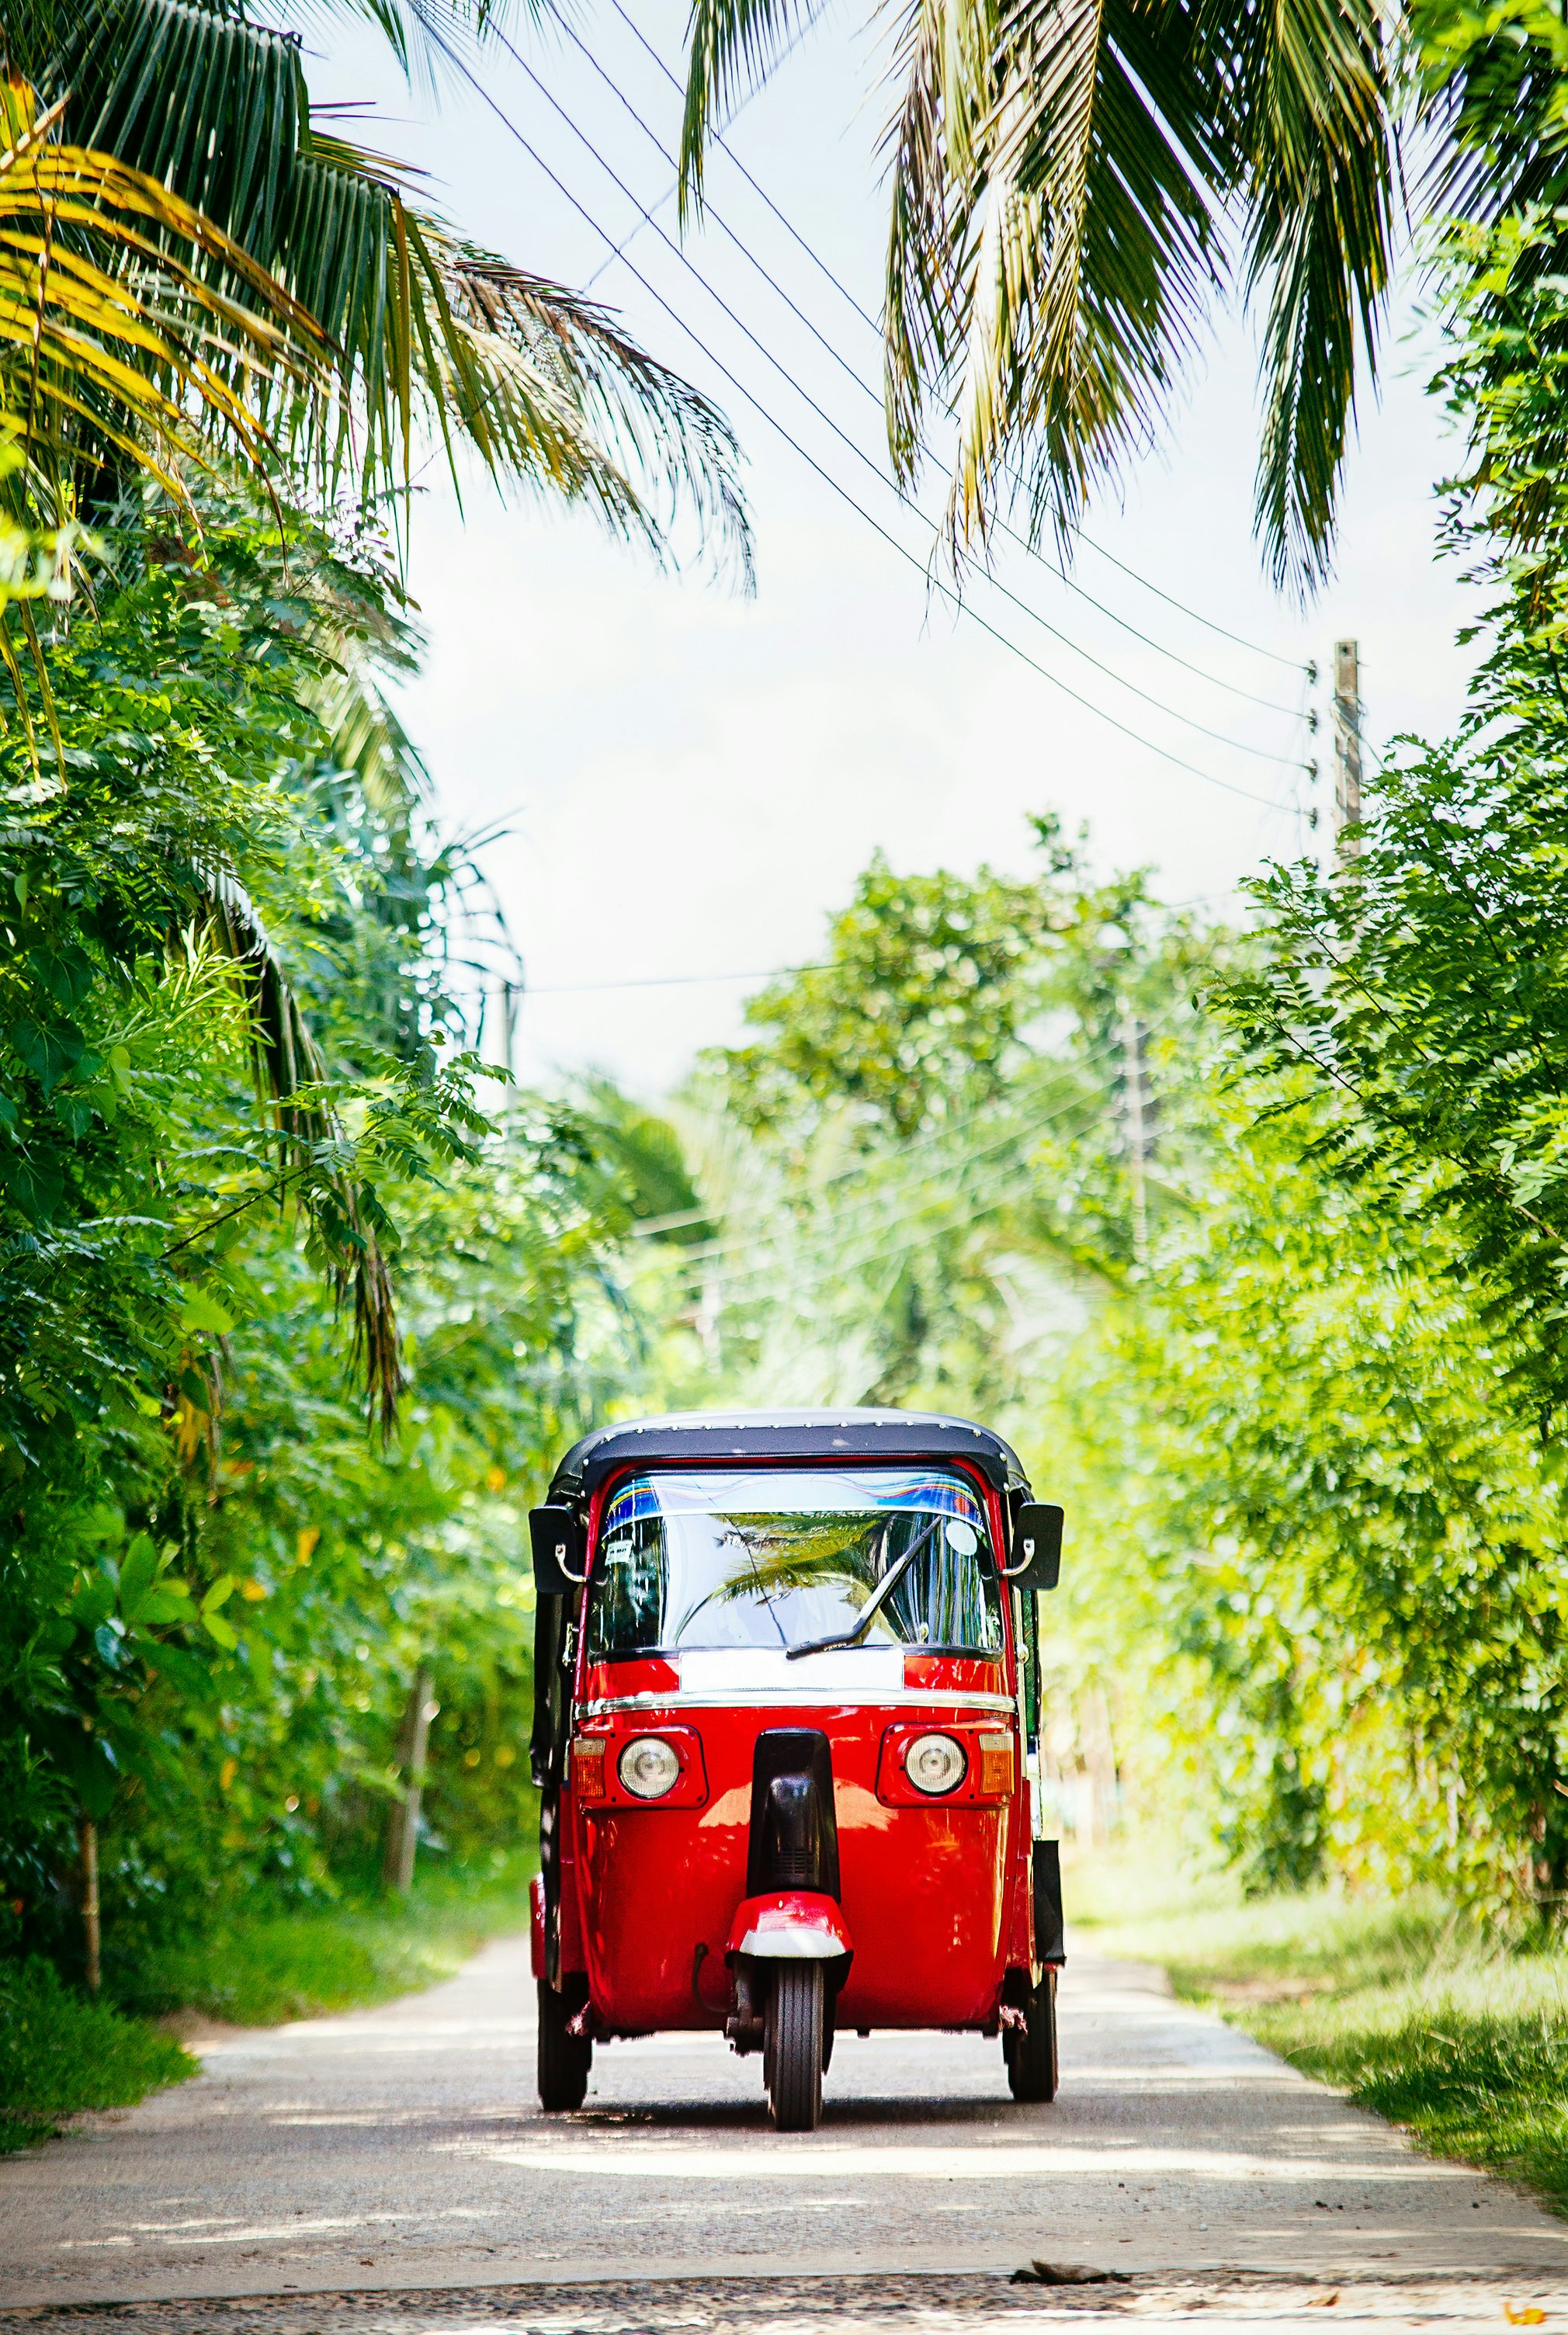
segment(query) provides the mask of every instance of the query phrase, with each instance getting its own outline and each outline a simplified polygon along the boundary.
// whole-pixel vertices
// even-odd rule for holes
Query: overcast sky
[[[977,581],[968,606],[1039,667],[927,593],[931,526],[893,496],[880,431],[878,343],[789,229],[826,263],[862,309],[877,313],[886,208],[876,157],[886,102],[859,10],[831,15],[736,119],[728,142],[790,224],[783,226],[721,152],[711,160],[710,220],[677,257],[639,211],[676,237],[670,164],[615,94],[618,90],[673,150],[680,99],[609,0],[597,0],[576,27],[605,77],[557,30],[518,34],[525,68],[492,46],[479,70],[485,91],[538,160],[476,91],[458,82],[433,105],[410,94],[369,34],[316,42],[307,62],[318,99],[374,99],[356,134],[427,171],[432,198],[472,236],[537,272],[595,289],[646,346],[721,403],[742,442],[757,554],[755,597],[660,573],[580,514],[502,507],[482,485],[457,497],[432,463],[414,515],[411,584],[430,637],[429,666],[405,703],[449,828],[510,820],[484,859],[528,964],[519,1070],[542,1080],[597,1065],[649,1095],[674,1082],[698,1047],[731,1039],[756,974],[816,955],[826,919],[878,848],[900,868],[1027,865],[1030,810],[1088,821],[1099,866],[1152,865],[1166,897],[1224,899],[1261,858],[1308,847],[1301,807],[1330,799],[1329,730],[1309,738],[1301,710],[1324,702],[1333,639],[1360,638],[1370,736],[1448,727],[1462,700],[1461,586],[1433,556],[1433,480],[1449,462],[1407,315],[1395,324],[1382,405],[1366,405],[1350,477],[1337,579],[1305,615],[1272,595],[1250,533],[1255,424],[1253,344],[1242,321],[1223,325],[1161,455],[1128,480],[1125,506],[1096,509],[1067,585],[1011,544],[995,574],[1044,624]],[[684,14],[667,0],[625,0],[657,56],[678,70]],[[1288,662],[1275,662],[1205,628],[1198,615]],[[755,259],[816,328],[817,338],[751,264]],[[1314,754],[1323,768],[1315,795],[1299,766]]]

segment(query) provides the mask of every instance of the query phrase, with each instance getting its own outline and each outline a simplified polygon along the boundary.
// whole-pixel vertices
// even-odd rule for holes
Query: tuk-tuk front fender
[[[817,1892],[777,1891],[749,1897],[740,1903],[733,1917],[726,1946],[726,1958],[743,1956],[762,1960],[799,1960],[842,1961],[847,1971],[854,1944],[839,1904],[832,1897]]]

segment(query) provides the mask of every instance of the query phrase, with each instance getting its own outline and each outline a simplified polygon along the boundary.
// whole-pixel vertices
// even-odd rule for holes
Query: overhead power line
[[[644,211],[621,244],[614,247],[586,279],[583,288],[588,291],[625,251],[645,226],[652,223],[652,214]],[[813,27],[809,21],[799,25],[775,61],[773,68],[775,73],[800,45]],[[758,81],[740,99],[729,117],[731,124],[760,92],[763,84]],[[658,199],[653,208],[660,209],[679,192],[678,178]],[[626,21],[662,71],[668,71],[628,16]]]
[[[1113,683],[1171,719],[1231,751],[1275,765],[1290,758],[1230,737],[1174,707],[1089,651],[1000,580],[989,573],[985,580],[1024,615]],[[700,275],[699,278],[740,332],[854,456],[934,530],[934,524],[908,494],[845,431]],[[880,413],[885,409],[877,392],[818,327],[710,200],[704,211],[768,286]],[[669,166],[675,160],[659,136],[570,24],[564,18],[560,28]],[[606,170],[611,168],[503,31],[495,35],[550,104]],[[646,214],[661,241],[694,275],[699,274],[682,247],[650,214]],[[1002,530],[1064,581],[1069,580],[1016,531],[1004,526]],[[1299,720],[1298,710],[1253,697],[1252,702]],[[1215,679],[1177,657],[1186,669],[1210,682]],[[616,184],[634,201],[630,190],[617,178]]]
[[[1292,815],[1292,806],[1223,779],[1147,739],[1060,679],[978,612],[951,586],[928,574],[924,563],[871,514],[807,449],[717,354],[673,305],[630,260],[622,259],[629,273],[716,370],[815,474],[951,606],[1061,693],[1154,755],[1197,779],[1273,811]],[[615,239],[516,125],[495,97],[440,33],[431,28],[431,38],[563,198],[612,249]],[[563,109],[556,107],[600,166],[638,210],[648,213]],[[721,308],[725,305],[689,260],[683,264]],[[555,102],[542,83],[537,83],[554,107]]]
[[[1131,580],[1200,625],[1237,646],[1293,672],[1316,675],[1312,665],[1247,640],[1161,589],[1094,541],[1079,523],[1068,522],[1071,532]],[[884,330],[755,178],[719,131],[713,138],[743,179],[815,266],[881,343]],[[1140,641],[1216,685],[1277,711],[1290,712],[1188,664],[1173,651],[1142,635],[1113,611],[1105,608],[1015,530],[1003,525],[1002,531],[1020,543],[1096,608]],[[611,5],[660,72],[683,97],[682,84],[619,0],[610,0]],[[792,52],[810,25],[799,29],[778,62]],[[679,191],[679,177],[654,207],[657,208]],[[731,121],[757,92],[757,83],[735,109]],[[656,223],[645,211],[633,237],[645,225]]]
[[[528,998],[673,986],[720,983],[734,981],[770,980],[808,972],[832,969],[826,964],[791,965],[750,971],[706,973],[677,976],[654,976],[598,982],[528,987],[525,993]]]
[[[1042,1129],[1082,1109],[1090,1108],[1099,1098],[1079,1093],[1036,1112],[1024,1111],[981,1143],[964,1147],[954,1142],[988,1118],[984,1110],[973,1111],[869,1162],[857,1162],[823,1179],[812,1197],[858,1176],[871,1179],[878,1168],[892,1168],[894,1176],[835,1203],[832,1229],[837,1235],[869,1211],[883,1224],[900,1221],[931,1205],[927,1198],[889,1212],[885,1180],[895,1180],[916,1155],[937,1154],[915,1171],[928,1179],[941,1174],[948,1185],[966,1168],[1009,1145],[1038,1137]],[[737,1232],[685,1248],[680,1262],[693,1272],[715,1265],[722,1276],[724,1257],[739,1255],[750,1262],[779,1245],[787,1234]],[[1106,1045],[1088,1049],[1079,1061],[1052,1064],[1066,1074],[1118,1061],[1124,1051],[1120,1035]],[[1164,1028],[1184,1007],[1187,1000],[1178,997],[1146,1031],[1148,1037]],[[1096,1117],[1085,1133],[1104,1122]]]

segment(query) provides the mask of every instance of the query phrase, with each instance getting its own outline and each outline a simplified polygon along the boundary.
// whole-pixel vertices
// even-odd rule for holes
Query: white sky
[[[1084,709],[924,588],[930,531],[887,487],[879,412],[713,223],[687,243],[690,260],[762,344],[753,346],[647,225],[625,254],[676,315],[615,260],[594,286],[650,350],[716,398],[741,438],[757,546],[756,598],[662,576],[579,514],[501,508],[485,486],[469,491],[465,519],[436,464],[415,515],[411,584],[431,640],[428,669],[405,704],[450,827],[512,819],[485,860],[528,965],[518,1070],[536,1080],[595,1064],[648,1094],[673,1083],[697,1048],[734,1037],[750,974],[816,956],[825,923],[875,848],[905,868],[1027,864],[1030,809],[1088,821],[1099,866],[1153,865],[1167,898],[1223,897],[1265,855],[1295,856],[1304,825],[1172,766]],[[1336,636],[1360,637],[1370,737],[1452,724],[1466,664],[1452,644],[1462,594],[1452,567],[1434,562],[1432,480],[1449,462],[1417,356],[1396,344],[1381,408],[1368,407],[1350,477],[1338,578],[1306,617],[1273,598],[1249,528],[1255,425],[1251,340],[1228,324],[1176,421],[1168,451],[1129,480],[1126,506],[1091,513],[1089,534],[1135,572],[1234,632],[1323,671]],[[1098,615],[1043,567],[1010,545],[997,576],[1066,636],[1161,702],[1147,705],[979,583],[973,609],[1093,703],[1215,778],[1284,804],[1312,798],[1294,763],[1315,754],[1330,799],[1331,740],[1215,686],[1226,681],[1294,709],[1305,677],[1226,644],[1084,548],[1074,579],[1114,613],[1216,679],[1200,681]],[[730,143],[797,229],[873,315],[877,312],[886,209],[875,158],[884,112],[871,43],[840,6],[739,116]],[[467,232],[526,266],[582,286],[610,251],[472,89],[456,83],[435,111],[410,96],[372,37],[334,34],[308,61],[317,98],[375,98],[378,116],[355,132],[430,173],[432,196]],[[642,204],[675,234],[670,167],[563,34],[545,28],[515,36],[537,75]],[[864,382],[880,381],[876,340],[719,152],[708,181],[711,205]],[[618,243],[639,216],[521,67],[493,48],[480,72],[487,90],[547,165]],[[673,151],[680,102],[606,0],[577,21],[603,68]],[[916,559],[909,565],[796,455],[719,368],[724,365]],[[679,69],[684,12],[670,0],[626,0],[659,55]],[[884,474],[882,482],[772,369],[766,349]],[[1182,724],[1174,712],[1276,759],[1256,759]]]

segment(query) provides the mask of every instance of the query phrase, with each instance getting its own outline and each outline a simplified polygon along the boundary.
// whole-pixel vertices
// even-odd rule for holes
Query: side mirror
[[[586,1578],[582,1528],[573,1510],[565,1505],[547,1505],[531,1509],[529,1518],[533,1564],[537,1594],[541,1597],[565,1595]]]
[[[1055,1590],[1060,1577],[1064,1516],[1063,1507],[1055,1504],[1031,1502],[1021,1504],[1014,1514],[1012,1537],[1014,1561],[1003,1576],[1020,1588],[1031,1593]]]

